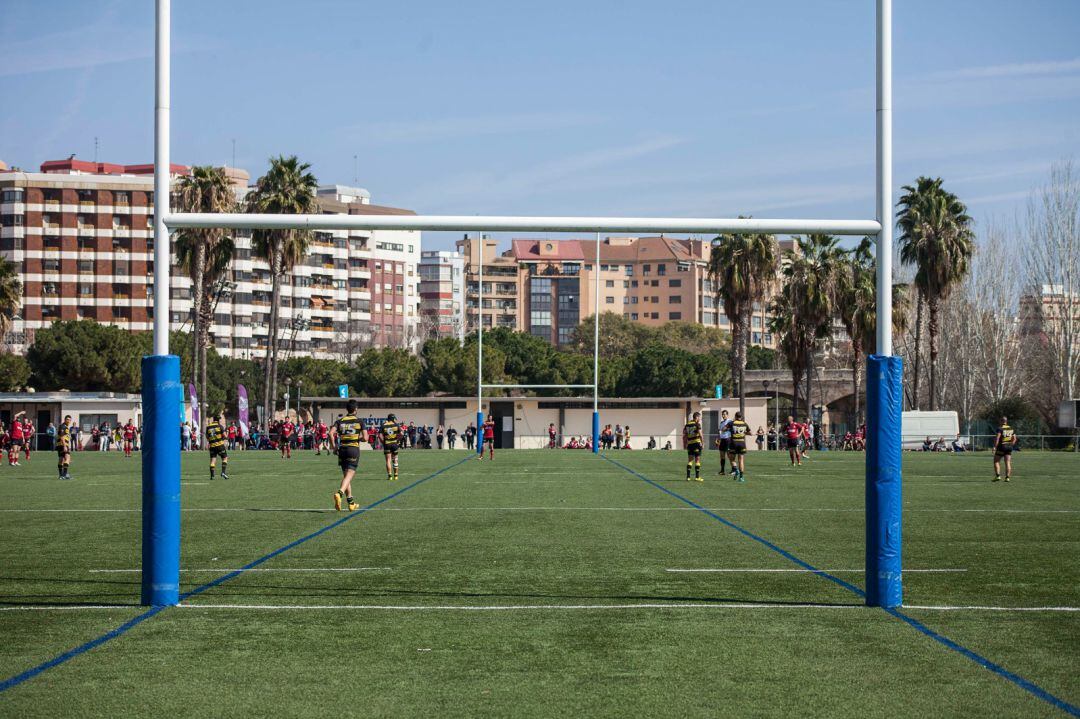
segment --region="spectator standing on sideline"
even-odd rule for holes
[[[453,450],[455,447],[456,441],[458,434],[457,430],[451,425],[447,431],[446,436],[448,444],[449,449]]]
[[[49,446],[46,451],[51,450],[55,447],[56,429],[54,423],[50,422],[46,429],[46,435],[49,441]]]
[[[621,424],[616,424],[615,431],[615,449],[621,449],[623,445],[623,438],[624,434]]]
[[[443,449],[443,445],[445,434],[443,426],[441,424],[437,426],[436,435],[436,441],[438,449]]]

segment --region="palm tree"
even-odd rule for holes
[[[22,284],[19,278],[16,266],[0,255],[0,345],[2,345],[5,337],[12,327],[14,318],[22,302]]]
[[[974,236],[971,219],[966,213],[966,207],[954,194],[944,190],[942,178],[919,177],[914,185],[903,186],[905,193],[900,199],[897,223],[902,232],[899,238],[901,263],[916,267],[914,282],[921,300],[925,300],[928,313],[928,326],[930,349],[929,395],[930,410],[937,409],[937,364],[941,306],[953,288],[966,276],[974,250]],[[920,349],[916,341],[916,357]]]
[[[176,233],[176,251],[178,260],[192,280],[193,320],[193,370],[199,389],[200,418],[206,422],[208,404],[207,385],[207,352],[212,311],[208,312],[213,287],[226,270],[232,258],[233,243],[223,228],[185,228]],[[233,212],[236,206],[234,190],[222,168],[207,166],[194,166],[190,175],[180,178],[176,185],[174,205],[181,212],[220,213]]]
[[[843,261],[843,251],[839,247],[839,240],[828,234],[811,234],[803,238],[796,238],[796,251],[789,250],[783,273],[784,287],[782,293],[791,307],[798,323],[803,329],[799,332],[806,356],[806,368],[807,416],[809,417],[813,406],[811,388],[811,370],[816,342],[829,336],[835,311],[840,272]]]
[[[858,246],[847,253],[846,262],[840,273],[837,300],[837,315],[843,325],[852,345],[854,416],[856,426],[862,422],[862,377],[864,357],[873,353],[876,347],[876,262],[871,250],[873,242],[870,238],[864,238]],[[910,300],[907,284],[893,284],[893,331],[895,335],[906,331]]]
[[[311,230],[288,229],[258,230],[253,232],[253,249],[256,255],[266,260],[270,267],[272,290],[268,347],[264,370],[264,409],[267,420],[271,418],[277,391],[278,332],[281,278],[306,256],[312,234]],[[316,200],[317,179],[309,171],[310,165],[299,161],[297,156],[270,158],[270,168],[258,181],[246,201],[248,213],[313,214],[319,212]]]
[[[714,239],[707,269],[708,276],[715,288],[717,303],[722,305],[732,327],[732,365],[736,393],[739,398],[740,410],[745,416],[744,381],[751,310],[755,304],[763,301],[769,287],[775,280],[779,251],[774,235],[755,233],[751,234],[724,234]]]
[[[807,349],[812,346],[812,340],[804,335],[807,328],[800,324],[799,320],[786,298],[786,292],[782,291],[773,300],[769,307],[769,330],[776,337],[778,349],[791,371],[793,388],[792,401],[792,413],[796,415],[801,392],[802,382],[811,363]]]

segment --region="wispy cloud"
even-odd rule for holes
[[[52,71],[85,69],[113,63],[150,59],[153,55],[152,37],[147,33],[124,32],[117,28],[98,27],[53,33],[11,43],[0,46],[0,77],[19,76]]]
[[[466,202],[475,206],[492,207],[497,203],[531,196],[539,193],[562,189],[560,184],[568,179],[672,148],[685,142],[682,138],[664,135],[645,139],[635,143],[567,155],[530,166],[504,171],[476,171],[447,178],[437,183],[417,190],[413,199],[413,204],[431,211],[431,207],[460,206]]]
[[[983,79],[1066,74],[1080,72],[1080,58],[1067,60],[1028,62],[971,67],[932,73],[929,78],[935,80]]]
[[[504,134],[508,135],[588,126],[601,123],[605,119],[599,116],[577,113],[521,113],[512,114],[441,118],[360,124],[345,128],[344,132],[351,136],[353,141],[367,144],[418,143]]]

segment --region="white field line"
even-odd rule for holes
[[[867,609],[861,605],[742,603],[660,603],[572,605],[554,604],[532,605],[308,605],[205,604],[177,604],[180,609],[232,610],[306,611],[349,610],[422,612],[427,611],[513,611],[582,610],[701,609],[718,610],[741,609],[759,610],[764,609]],[[1034,612],[1080,612],[1080,607],[1066,606],[1043,606],[1039,607],[911,605],[902,607],[906,610],[947,611]],[[0,606],[0,612],[16,611],[143,610],[138,605],[85,605],[49,606],[28,605],[24,606]]]
[[[695,512],[700,510],[694,507],[667,506],[663,507],[592,507],[570,506],[516,506],[512,507],[494,506],[483,507],[465,506],[461,507],[379,507],[365,510],[369,512],[467,511],[589,511],[612,512]],[[1080,509],[1018,509],[1000,508],[956,509],[940,508],[904,508],[905,513],[977,513],[1000,514],[1080,514]],[[819,513],[864,513],[864,508],[818,508],[796,507],[781,508],[765,507],[705,507],[708,511],[721,512],[796,512]],[[142,509],[98,508],[4,508],[0,513],[140,513]],[[325,507],[293,508],[233,507],[211,508],[196,508],[181,508],[185,512],[318,512],[333,513],[336,511]]]
[[[664,571],[671,573],[816,573],[812,570],[799,568],[668,568]],[[903,569],[902,573],[964,573],[969,571],[965,568],[932,568],[928,569]],[[833,574],[848,573],[865,573],[864,567],[856,569],[820,569],[815,571]]]
[[[222,573],[239,572],[351,572],[378,571],[392,571],[391,567],[354,567],[352,568],[260,568],[240,569],[218,568],[200,568],[180,569],[180,573],[195,573],[218,572]],[[88,573],[141,573],[142,569],[134,568],[126,569],[89,569]]]

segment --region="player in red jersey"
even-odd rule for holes
[[[124,425],[122,433],[123,441],[123,448],[125,457],[130,458],[132,454],[135,438],[136,440],[137,430],[132,420],[130,418],[127,423]]]
[[[316,455],[320,455],[324,448],[329,455],[330,453],[329,427],[320,419],[315,428],[315,445]]]
[[[294,424],[290,419],[286,418],[280,425],[279,434],[279,442],[282,458],[291,458],[291,448],[296,429]]]
[[[23,448],[25,461],[29,461],[34,437],[36,430],[33,423],[28,416],[23,422],[24,428],[24,446]]]
[[[495,422],[493,418],[489,415],[485,420],[482,426],[483,438],[483,443],[480,454],[479,459],[483,460],[483,449],[487,448],[489,452],[490,460],[494,460],[494,443]]]
[[[8,432],[8,458],[9,466],[20,466],[18,459],[18,455],[23,448],[25,443],[25,427],[20,417],[26,412],[19,412],[12,420],[11,426]]]
[[[805,431],[802,425],[794,421],[793,416],[789,415],[781,431],[786,440],[789,456],[792,466],[801,466],[801,456],[799,442],[803,436]]]

